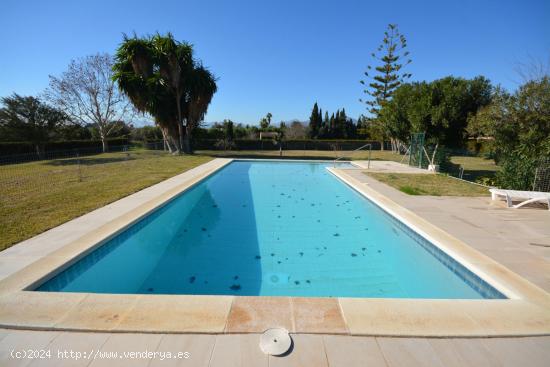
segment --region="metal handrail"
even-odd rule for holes
[[[367,169],[370,169],[370,162],[371,158],[372,144],[370,143],[368,143],[352,151],[351,153],[355,152],[364,148],[368,146],[369,147],[369,151],[368,160]],[[344,158],[343,156],[341,157],[339,157],[334,160],[333,163],[333,164],[337,163],[335,162]]]

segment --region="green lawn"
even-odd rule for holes
[[[20,164],[0,166],[0,251],[13,244],[36,235],[40,233],[116,200],[211,160],[213,158],[199,155],[191,156],[172,156],[164,152],[148,151],[131,151],[129,156],[125,153],[110,153],[81,158],[80,171],[77,158],[51,160]]]
[[[464,169],[463,179],[470,181],[474,181],[481,177],[494,177],[499,168],[494,162],[494,160],[481,157],[457,156],[453,156],[451,159],[452,162],[456,164],[460,164]]]
[[[386,173],[368,173],[368,175],[401,191],[410,195],[456,196],[485,196],[489,195],[488,189],[484,187],[455,179],[441,174],[408,174]]]

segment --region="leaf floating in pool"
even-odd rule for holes
[[[196,279],[196,277],[195,276],[191,276],[189,279],[189,283],[194,283]]]
[[[376,251],[379,253],[381,253],[381,250]]]
[[[335,237],[339,237],[340,236],[339,233],[334,233],[333,236]]]
[[[311,203],[310,206],[313,207],[316,205],[313,203]]]
[[[230,289],[234,291],[238,291],[242,288],[240,287],[242,286],[238,285],[235,284],[231,286]]]
[[[274,257],[275,255],[275,253],[271,253],[271,256]]]
[[[153,292],[154,290],[154,288],[148,288],[147,291],[149,292]]]
[[[327,250],[327,247],[325,246],[324,245],[323,249]]]
[[[279,216],[278,214],[278,218],[281,218],[280,214]]]
[[[365,231],[368,231],[368,228],[365,228]]]
[[[292,217],[293,218],[295,218],[294,214]]]
[[[258,260],[262,258],[261,257],[260,255],[256,255],[255,258],[256,259]]]
[[[243,209],[244,208],[248,206],[245,204],[242,205]]]
[[[360,219],[361,217],[360,216],[356,216],[355,219]]]
[[[320,223],[321,222],[318,218],[317,222]]]
[[[277,205],[278,208],[280,208],[280,205]]]
[[[211,206],[214,208],[217,208],[219,206],[215,204]]]
[[[298,285],[301,283],[298,281],[293,282],[297,285]]]
[[[281,261],[277,261],[278,264],[281,264]]]
[[[365,251],[367,249],[364,247],[363,246],[362,251]]]
[[[306,283],[310,284],[312,282],[310,280],[306,280]]]
[[[299,252],[300,256],[303,257],[304,253],[303,252]]]
[[[202,231],[206,231],[207,229],[203,227],[201,229]]]
[[[356,257],[358,255],[355,253],[351,253],[352,258],[353,257]]]
[[[235,280],[236,280],[240,277],[237,275],[236,275],[232,278]]]

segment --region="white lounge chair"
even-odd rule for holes
[[[517,209],[527,204],[537,202],[546,202],[550,211],[550,192],[523,191],[514,190],[494,189],[490,189],[492,200],[497,200],[499,196],[505,197],[508,207]],[[513,205],[512,200],[521,201],[519,204]]]

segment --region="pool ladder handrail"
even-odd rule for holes
[[[369,148],[368,160],[367,165],[367,169],[370,169],[371,154],[372,148],[372,144],[370,143],[368,143],[352,151],[351,153],[353,153],[364,148],[368,146]],[[335,166],[337,161],[338,161],[344,158],[343,156],[337,158],[333,161],[333,165]]]

